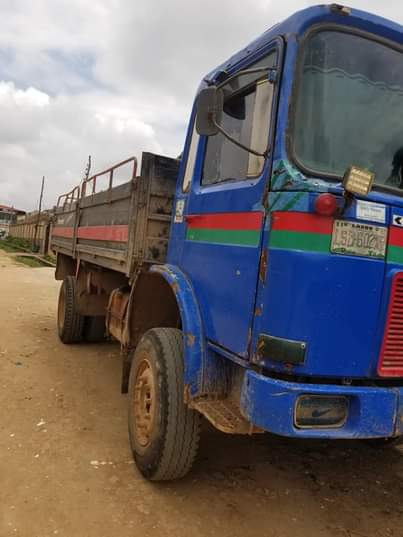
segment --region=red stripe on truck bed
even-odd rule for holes
[[[128,225],[111,225],[109,226],[82,226],[77,229],[77,238],[82,239],[106,241],[117,242],[127,242],[128,238]],[[73,234],[74,228],[70,227],[55,227],[53,230],[53,236],[59,237],[72,238]]]
[[[52,231],[52,236],[58,237],[71,238],[73,237],[73,227],[54,227]]]

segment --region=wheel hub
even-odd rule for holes
[[[149,363],[147,360],[143,360],[139,365],[134,386],[133,410],[136,435],[139,443],[144,447],[150,443],[152,431],[154,426],[155,402],[155,385],[153,372]]]

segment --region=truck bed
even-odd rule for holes
[[[140,263],[164,263],[166,257],[173,201],[179,164],[178,160],[150,153],[142,153],[141,174],[137,175],[137,160],[133,157],[89,178],[70,192],[59,197],[55,212],[55,219],[50,246],[54,252],[120,272],[130,276]],[[130,181],[113,187],[114,178],[125,167],[130,167]],[[97,191],[97,187],[101,181],[106,179],[109,185],[105,190]]]

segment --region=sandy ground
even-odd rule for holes
[[[194,471],[181,482],[158,485],[144,481],[133,464],[128,446],[126,419],[126,397],[119,394],[120,364],[118,346],[110,343],[99,345],[65,346],[58,341],[55,325],[55,315],[58,285],[53,279],[53,268],[32,269],[17,264],[0,251],[0,536],[49,537],[55,535],[73,537],[158,536],[171,537],[249,537],[331,537],[403,536],[403,451],[396,449],[378,451],[360,442],[348,443],[304,442],[263,435],[252,437],[229,437],[206,427],[199,456]]]

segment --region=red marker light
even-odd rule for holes
[[[317,213],[323,216],[333,216],[338,208],[337,202],[337,198],[333,194],[327,193],[323,193],[318,196],[315,201],[314,205],[316,213]]]

